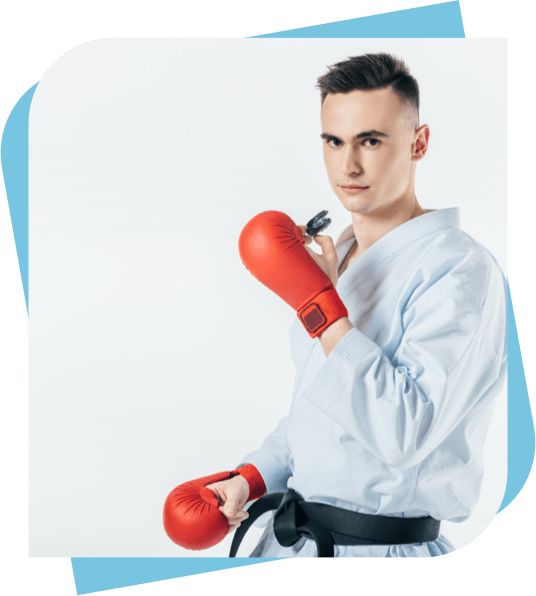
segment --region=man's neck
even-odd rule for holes
[[[383,210],[375,211],[371,213],[352,213],[353,230],[358,244],[353,249],[352,261],[356,258],[381,238],[395,228],[410,220],[423,214],[424,211],[414,196],[414,200],[410,203],[406,202],[395,207],[393,213],[393,205],[390,205]]]

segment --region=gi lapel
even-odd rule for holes
[[[410,244],[434,232],[450,227],[459,227],[459,209],[455,207],[445,209],[429,211],[400,225],[381,238],[369,248],[352,263],[341,277],[336,288],[342,301],[367,274],[387,259]],[[339,260],[339,266],[349,250],[356,236],[353,236],[338,248]]]

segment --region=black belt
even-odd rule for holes
[[[275,493],[262,497],[248,509],[249,516],[236,531],[230,550],[230,557],[235,557],[242,539],[249,528],[262,514],[275,509],[273,529],[276,538],[280,545],[286,547],[292,546],[302,537],[313,539],[317,544],[318,557],[334,557],[334,545],[380,545],[413,544],[433,541],[439,536],[440,522],[432,517],[404,518],[364,514],[320,503],[307,502],[292,488],[285,493]]]

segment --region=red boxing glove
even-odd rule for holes
[[[317,337],[330,325],[340,318],[348,316],[347,310],[326,273],[318,266],[305,249],[302,231],[288,215],[277,211],[268,211],[259,214],[249,221],[242,231],[239,240],[239,251],[242,261],[251,274],[296,310],[298,317],[312,338]]]
[[[248,481],[250,491],[248,502],[260,498],[266,491],[264,480],[254,465],[249,464],[236,470],[229,472],[223,472],[188,482],[177,487],[169,494],[164,505],[163,518],[164,528],[169,538],[181,547],[192,550],[200,550],[207,549],[215,545],[225,538],[229,531],[229,524],[227,518],[218,508],[222,505],[215,493],[205,486],[221,481],[226,480],[240,474]]]

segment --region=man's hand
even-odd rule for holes
[[[249,485],[243,476],[238,475],[230,479],[207,485],[207,488],[212,490],[220,500],[223,505],[218,509],[227,517],[230,529],[229,534],[239,527],[241,522],[249,516],[248,512],[243,510],[248,500],[249,494]]]
[[[331,280],[335,288],[338,281],[338,255],[337,255],[333,240],[330,236],[324,235],[318,235],[314,237],[314,241],[319,245],[322,250],[322,254],[318,254],[306,246],[304,247],[315,262]],[[298,226],[302,231],[304,242],[305,240],[305,245],[312,243],[313,237],[306,235],[307,226]]]
[[[338,260],[332,239],[327,236],[316,236],[316,243],[322,247],[322,254],[318,255],[306,246],[302,227],[297,225],[287,214],[277,211],[265,211],[253,217],[242,230],[239,240],[239,251],[242,261],[251,274],[280,297],[296,311],[299,319],[311,337],[316,338],[335,321],[348,315],[347,309],[337,292],[334,285],[338,280],[337,264]]]
[[[259,498],[267,492],[264,480],[257,468],[251,464],[244,464],[238,469],[210,475],[181,484],[169,493],[164,505],[163,516],[164,529],[171,540],[183,548],[194,550],[208,549],[222,541],[231,529],[235,529],[249,514],[242,510],[246,503]]]

